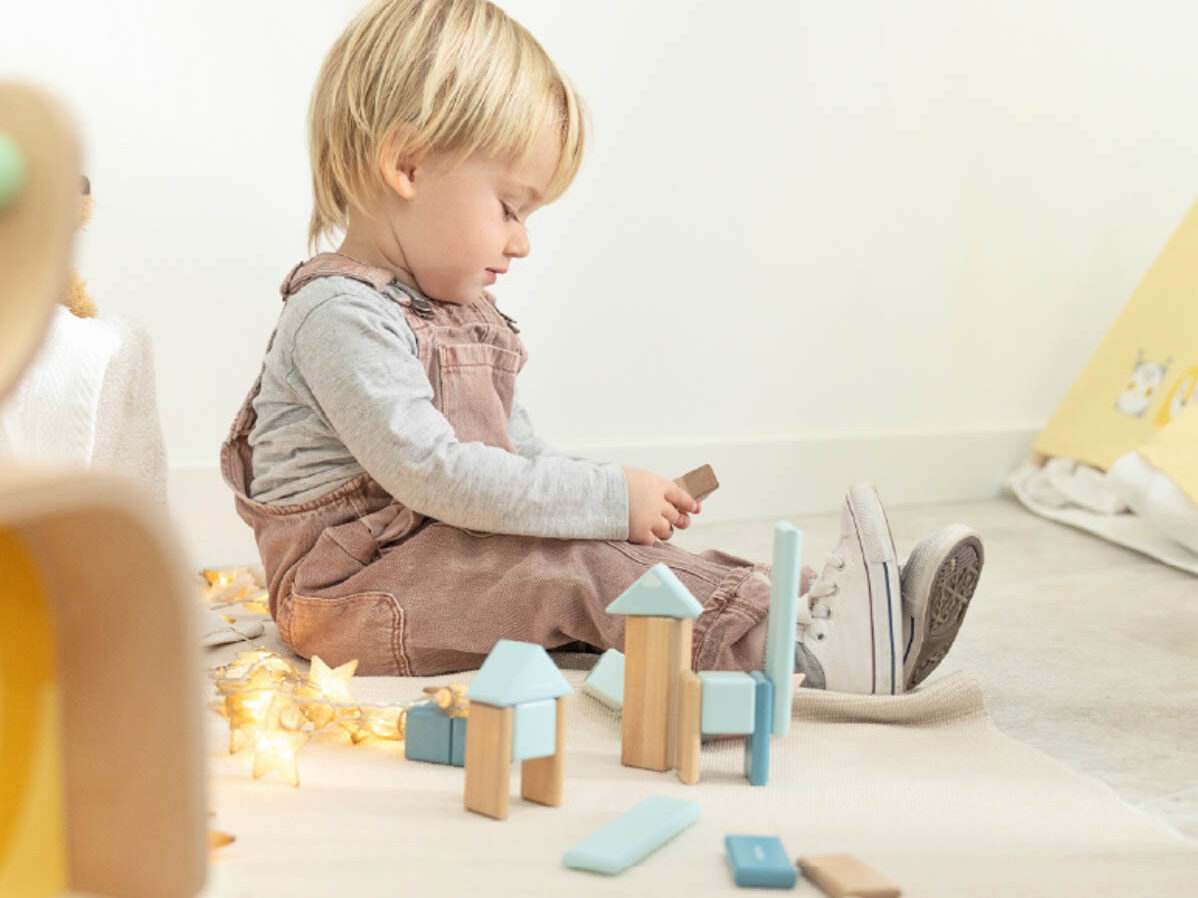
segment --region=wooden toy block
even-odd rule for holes
[[[666,617],[682,619],[686,618],[695,619],[702,613],[703,607],[666,564],[661,562],[653,565],[617,597],[606,609],[607,613],[634,616]]]
[[[556,699],[546,699],[534,702],[523,702],[514,707],[512,761],[541,758],[554,753],[556,746]]]
[[[773,683],[759,672],[755,671],[750,674],[755,684],[755,720],[754,731],[745,737],[744,754],[744,773],[752,785],[763,786],[767,784],[769,772],[774,691]]]
[[[624,654],[615,649],[609,649],[602,654],[581,685],[580,689],[615,711],[621,711],[623,704],[624,674]]]
[[[508,640],[499,640],[485,660],[466,694],[468,699],[502,707],[569,694],[572,690],[543,647],[537,644]]]
[[[683,783],[694,784],[698,782],[700,774],[701,733],[700,728],[702,697],[702,681],[697,674],[688,670],[682,674],[680,686],[677,752],[677,766],[679,778]]]
[[[724,837],[728,860],[733,872],[734,880],[738,886],[748,887],[793,888],[797,880],[796,870],[779,839],[773,836],[739,835],[731,834]]]
[[[466,745],[468,721],[468,717],[457,717],[451,718],[451,741],[450,764],[455,766],[464,767],[465,763],[465,749]]]
[[[465,808],[499,819],[507,819],[511,764],[515,747],[524,759],[522,796],[544,804],[560,804],[565,722],[565,698],[572,690],[543,647],[537,644],[503,640],[497,642],[466,693],[470,705],[465,754]],[[518,745],[515,736],[517,714],[522,732]]]
[[[703,734],[748,734],[754,732],[756,684],[749,675],[740,671],[702,671],[698,674],[703,683],[700,729]]]
[[[698,803],[662,796],[651,796],[610,822],[586,839],[567,850],[563,857],[563,864],[568,867],[615,875],[636,863],[673,838],[696,821],[701,813]]]
[[[424,704],[415,706],[407,710],[405,725],[404,756],[408,759],[450,765],[452,758],[452,719],[439,712],[433,705]]]
[[[509,803],[511,751],[512,747],[513,707],[497,707],[472,699],[470,709],[470,723],[466,735],[465,780],[464,804],[466,809],[501,820],[508,818]]]
[[[845,854],[809,856],[798,859],[798,866],[806,877],[832,898],[840,898],[851,895],[860,898],[899,898],[901,890],[875,870],[854,856]]]
[[[558,806],[562,804],[566,728],[566,697],[556,698],[555,721],[555,750],[548,756],[524,761],[522,765],[521,781],[522,797],[549,806]]]
[[[674,765],[677,695],[680,674],[690,668],[693,622],[689,619],[632,616],[627,619],[625,633],[625,667],[624,708],[622,716],[621,760],[624,765],[662,771],[668,770]]]
[[[780,521],[775,525],[771,579],[771,597],[768,615],[766,646],[765,675],[774,685],[773,710],[773,736],[782,737],[789,733],[793,693],[794,655],[802,554],[802,533],[786,521]]]
[[[719,484],[712,468],[708,463],[675,479],[675,483],[688,492],[697,502],[701,502],[718,488]]]

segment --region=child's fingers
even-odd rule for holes
[[[690,515],[684,512],[680,514],[675,523],[675,527],[679,529],[686,529],[690,524]]]
[[[684,490],[671,481],[665,492],[665,499],[681,511],[687,512],[691,512],[695,510],[698,504],[689,493]]]

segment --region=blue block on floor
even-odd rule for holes
[[[732,868],[735,882],[738,886],[757,887],[792,888],[797,880],[797,873],[779,838],[770,836],[735,835],[726,835],[725,842],[729,864]]]
[[[625,659],[623,654],[615,649],[608,649],[600,657],[581,685],[581,691],[590,695],[614,710],[622,711]]]
[[[700,806],[694,802],[663,796],[651,796],[610,822],[586,839],[568,849],[563,857],[564,866],[615,875],[641,860],[695,822],[700,815]]]
[[[455,766],[464,767],[465,759],[466,734],[468,722],[468,717],[451,718],[451,752],[450,763]]]
[[[755,683],[748,674],[740,671],[700,671],[698,675],[702,681],[702,694],[700,732],[704,734],[748,734],[754,732],[755,708]]]
[[[429,704],[421,704],[408,709],[406,714],[404,752],[405,758],[443,764],[449,764],[451,760],[452,720]]]
[[[755,718],[754,731],[745,737],[744,752],[744,773],[752,785],[763,786],[767,784],[770,764],[770,743],[772,728],[772,718],[774,707],[774,684],[760,672],[754,671],[750,674],[755,684]]]

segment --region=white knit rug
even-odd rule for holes
[[[1121,800],[1108,786],[998,732],[987,715],[980,690],[969,675],[957,672],[903,697],[857,697],[800,689],[791,736],[774,742],[770,785],[750,787],[741,775],[742,742],[728,739],[703,746],[701,783],[685,787],[674,776],[619,765],[619,718],[579,691],[570,698],[564,806],[553,809],[521,801],[515,764],[510,817],[501,823],[462,809],[462,769],[405,761],[399,744],[312,741],[299,752],[300,787],[294,789],[275,776],[253,781],[249,754],[227,755],[227,724],[213,713],[209,724],[214,828],[233,833],[238,841],[215,854],[212,896],[652,895],[657,896],[745,895],[734,884],[726,864],[722,839],[729,833],[777,835],[790,854],[849,853],[859,856],[915,896],[1154,896],[1198,894],[1198,844]],[[652,793],[682,797],[702,804],[700,821],[638,865],[613,878],[563,868],[559,860],[567,848]],[[470,682],[472,673],[428,679],[355,678],[355,697],[364,701],[417,699],[426,683]],[[222,663],[247,644],[208,650],[210,664]],[[255,644],[278,648],[272,624]],[[801,877],[794,895],[820,894]],[[576,688],[584,673],[569,669],[565,676]]]

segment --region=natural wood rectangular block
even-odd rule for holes
[[[521,795],[526,799],[550,806],[558,806],[562,805],[566,726],[566,695],[556,699],[556,746],[554,754],[546,757],[526,760],[522,763],[521,782]]]
[[[501,708],[475,701],[471,702],[467,729],[464,801],[466,809],[501,820],[508,818],[513,718],[513,707]]]

